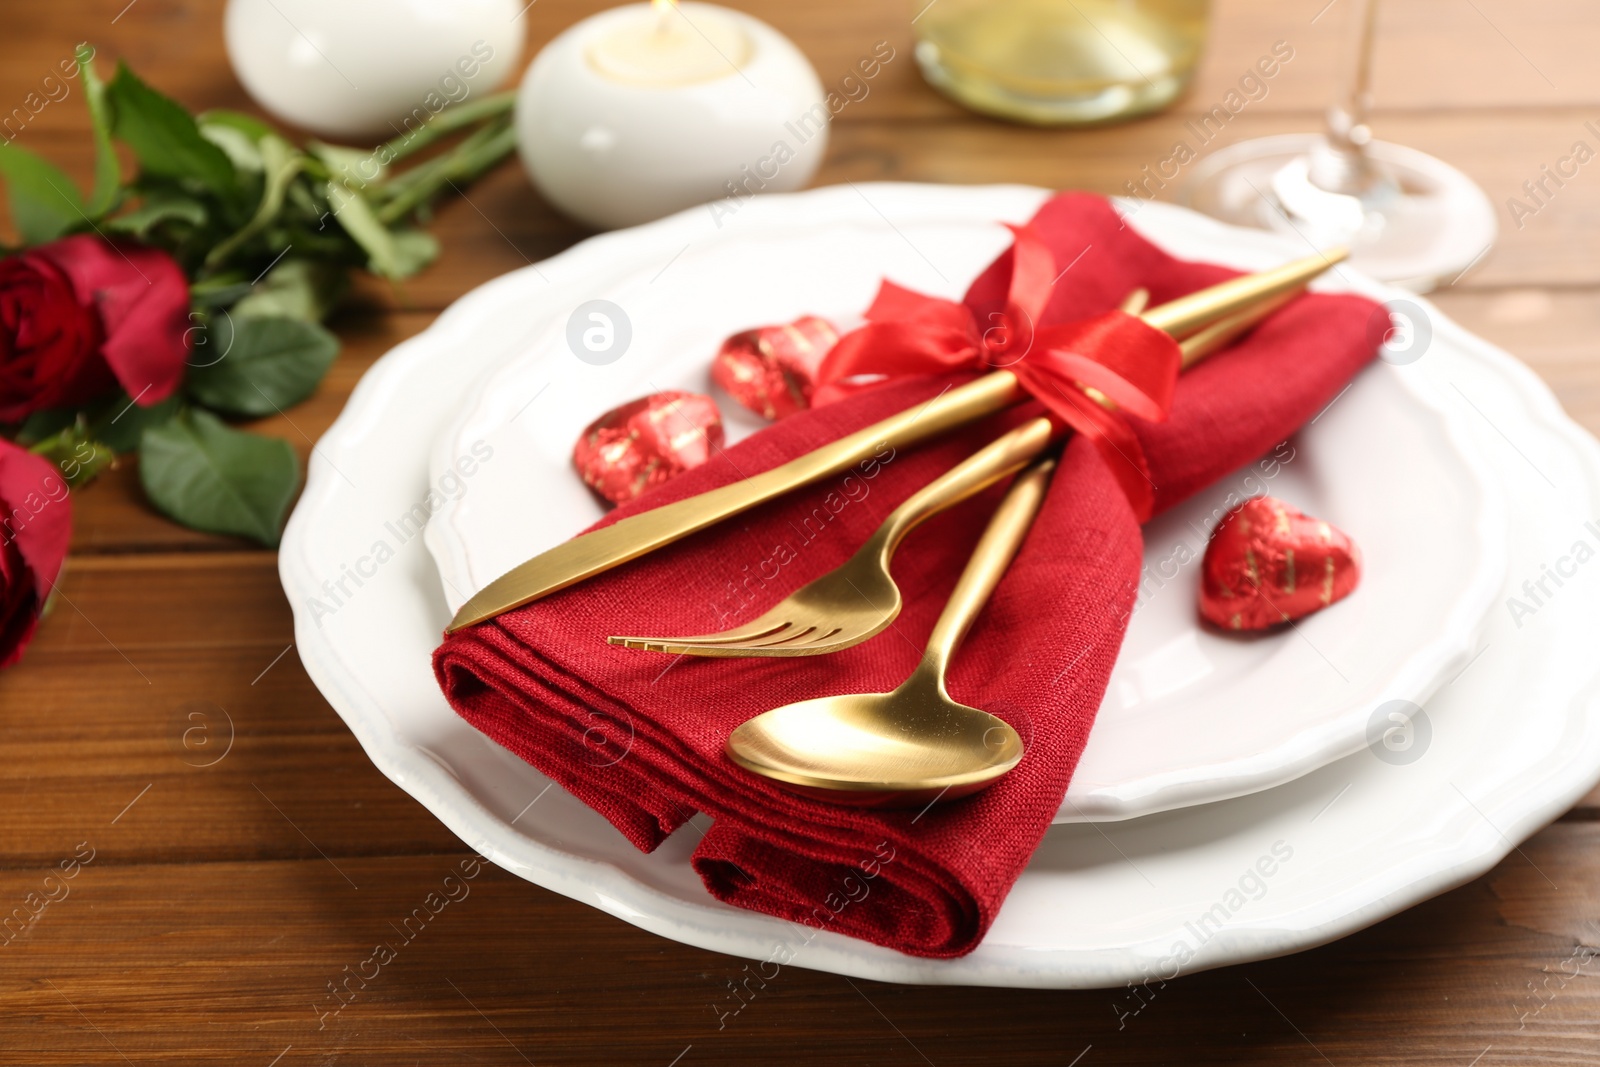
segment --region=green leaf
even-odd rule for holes
[[[212,320],[210,342],[222,356],[209,365],[192,367],[187,378],[190,394],[205,406],[232,415],[261,416],[275,413],[308,397],[315,389],[338,353],[338,341],[329,331],[314,323],[288,317],[247,317],[224,314]]]
[[[396,280],[416,271],[416,248],[402,249],[393,233],[380,221],[370,205],[360,194],[337,182],[329,182],[326,190],[336,219],[349,236],[357,242],[369,257],[368,267],[373,273]]]
[[[389,229],[362,195],[337,182],[328,182],[327,194],[334,209],[334,216],[343,228],[369,256],[368,270],[392,280],[399,280],[416,273],[435,259],[439,249],[436,239],[424,231],[408,227]]]
[[[121,180],[120,166],[112,141],[113,122],[105,84],[100,78],[93,65],[94,49],[85,42],[77,47],[75,58],[83,77],[93,139],[96,151],[93,186],[87,206],[88,215],[95,218],[103,216],[117,201]]]
[[[111,231],[130,235],[142,239],[148,236],[151,231],[164,224],[178,222],[195,227],[203,226],[207,222],[208,211],[202,202],[184,193],[166,190],[148,194],[138,206],[117,216],[105,223],[105,228]]]
[[[153,506],[184,526],[208,532],[246,536],[272,548],[277,545],[284,517],[299,483],[298,464],[292,448],[284,441],[233,429],[205,411],[191,409],[162,425],[145,430],[140,449],[140,479]]]
[[[100,218],[117,203],[117,193],[122,185],[122,166],[117,161],[117,151],[110,141],[112,122],[110,115],[110,102],[106,98],[106,85],[94,68],[94,48],[82,42],[74,56],[83,75],[83,93],[90,109],[90,132],[94,140],[94,189],[90,190],[88,208],[91,218]]]
[[[240,172],[261,173],[264,168],[263,161],[256,140],[241,130],[227,125],[211,125],[200,123],[199,128],[202,137],[223,150],[236,170]]]
[[[396,252],[396,263],[400,278],[410,277],[437,259],[440,249],[438,241],[428,232],[415,228],[404,228],[392,231]]]
[[[236,191],[236,178],[233,164],[222,149],[203,137],[193,117],[176,102],[152,89],[134,75],[125,64],[119,64],[117,72],[107,90],[114,114],[116,135],[131,147],[144,170],[152,174],[179,179],[192,179],[221,196],[232,199]]]
[[[247,223],[229,238],[215,246],[206,259],[206,266],[213,269],[222,263],[236,250],[272,223],[282,209],[288,185],[302,168],[305,157],[282,138],[269,134],[261,139],[255,146],[265,177],[261,198],[255,212]]]
[[[297,182],[291,184],[288,191],[287,200],[292,207],[298,210],[311,220],[319,223],[319,230],[326,223],[323,217],[326,201],[317,195],[323,184],[313,186],[306,182]]]
[[[190,284],[190,298],[196,308],[206,310],[229,306],[251,293],[253,287],[247,276],[239,272],[224,272]]]
[[[10,143],[0,143],[0,173],[6,182],[13,219],[25,243],[40,244],[55,240],[84,219],[84,206],[78,189],[61,170],[46,160]]]
[[[138,406],[125,393],[120,393],[89,425],[87,434],[120,455],[137,451],[144,430],[167,422],[181,410],[182,402],[176,395],[149,407]]]
[[[276,135],[277,131],[272,126],[248,114],[227,109],[212,109],[201,113],[197,117],[197,122],[202,128],[225,127],[237,130],[256,142],[267,135]]]
[[[373,149],[359,149],[312,140],[307,142],[306,148],[324,167],[330,176],[337,175],[341,182],[358,188],[370,183],[382,181],[388,169],[379,162],[378,153]]]
[[[264,279],[229,309],[233,317],[285,317],[320,323],[327,316],[345,287],[347,276],[343,270],[331,264],[298,258],[286,258],[270,271]]]

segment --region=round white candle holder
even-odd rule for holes
[[[534,60],[523,80],[516,107],[519,152],[534,184],[555,208],[590,226],[606,230],[645,222],[697,204],[801,188],[814,176],[825,151],[830,115],[821,83],[811,65],[791,41],[762,21],[741,12],[702,3],[682,3],[680,12],[663,12],[642,4],[612,9],[579,22],[553,40]],[[724,73],[690,84],[651,85],[626,82],[601,70],[593,60],[594,47],[642,18],[724,19],[742,30],[748,42],[742,64],[729,56]]]
[[[225,44],[230,63],[249,94],[274,117],[331,138],[391,138],[404,134],[446,107],[490,92],[514,70],[523,50],[524,21],[518,17],[527,0],[229,0],[224,17]]]

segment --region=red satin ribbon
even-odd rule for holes
[[[1009,226],[1015,237],[1005,310],[991,313],[985,323],[971,305],[920,294],[885,280],[867,315],[868,323],[840,338],[818,369],[813,404],[819,406],[889,378],[964,370],[1009,369],[1023,387],[1066,425],[1090,438],[1106,461],[1141,522],[1151,515],[1155,492],[1143,451],[1126,415],[1157,422],[1166,420],[1181,367],[1181,352],[1173,337],[1118,309],[1082,320],[1050,325],[1040,323],[1056,276],[1055,258],[1049,247],[1027,227]],[[1090,389],[1116,406],[1112,410],[1093,397]]]

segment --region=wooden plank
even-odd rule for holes
[[[117,825],[122,856],[131,859],[206,860],[434,851],[460,847],[456,838],[372,766],[353,736],[313,687],[292,647],[292,623],[270,552],[74,558],[62,583],[63,596],[20,667],[0,673],[0,705],[15,713],[1,718],[0,804],[29,816],[8,826],[0,867],[46,863],[61,841],[136,804]]]
[[[785,967],[763,985],[753,980],[738,1012],[727,983],[744,980],[746,962],[668,942],[488,866],[462,879],[464,854],[325,860],[159,865],[126,862],[120,837],[129,826],[91,824],[58,843],[59,860],[87,841],[95,856],[20,935],[0,947],[0,1064],[123,1064],[181,1059],[190,1064],[398,1063],[747,1064],[756,1062],[921,1064],[1068,1063],[1084,1052],[1083,1063],[1473,1063],[1588,1062],[1600,988],[1586,978],[1596,970],[1592,917],[1600,905],[1600,825],[1562,824],[1544,831],[1484,878],[1361,933],[1299,956],[1179,978],[1163,987],[1075,992],[894,986]],[[0,915],[43,888],[48,866],[0,872]],[[381,965],[372,954],[381,943],[394,957]]]
[[[1376,63],[1376,97],[1383,109],[1445,111],[1480,108],[1586,106],[1600,102],[1600,72],[1589,58],[1593,8],[1583,0],[1545,0],[1537,5],[1518,5],[1511,0],[1411,0],[1382,9]],[[76,82],[43,82],[85,37],[99,48],[106,71],[119,57],[190,108],[225,107],[254,110],[225,57],[218,4],[197,0],[75,0],[66,19],[60,5],[16,5],[0,48],[0,117],[24,107],[23,145],[38,131],[88,129]],[[825,86],[857,97],[839,115],[840,121],[963,117],[967,114],[923,83],[912,56],[911,16],[924,4],[910,0],[864,4],[851,0],[820,0],[805,5],[746,5],[793,39],[812,62]],[[1175,110],[1190,113],[1211,109],[1280,40],[1294,50],[1294,58],[1249,107],[1264,111],[1316,111],[1328,104],[1342,59],[1347,5],[1325,5],[1324,0],[1216,0],[1210,38],[1192,89]],[[525,14],[526,40],[521,67],[556,34],[587,14],[615,5],[608,0],[543,0]],[[895,48],[895,58],[864,88],[841,85],[880,40]]]
[[[1592,432],[1600,432],[1600,380],[1595,357],[1600,344],[1600,307],[1591,291],[1576,289],[1509,288],[1487,293],[1457,287],[1432,294],[1429,299],[1459,324],[1522,359],[1549,385],[1571,417]]]

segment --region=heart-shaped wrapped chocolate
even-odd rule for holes
[[[711,371],[713,381],[744,407],[772,421],[810,407],[816,370],[839,337],[838,331],[827,321],[815,316],[805,316],[789,324],[760,327],[729,336],[715,356]]]
[[[1212,535],[1202,563],[1201,615],[1207,620],[1228,630],[1260,630],[1309,615],[1349,595],[1360,579],[1360,553],[1350,537],[1324,520],[1312,517],[1273,497],[1265,496],[1248,500],[1225,515]]]
[[[644,397],[610,410],[586,427],[573,449],[573,464],[587,485],[612,503],[623,503],[689,469],[703,464],[723,442],[724,434],[720,413],[710,396],[671,389]]]

